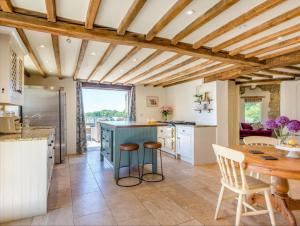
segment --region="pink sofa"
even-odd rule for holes
[[[262,129],[254,130],[251,124],[247,123],[241,123],[240,136],[241,139],[248,136],[261,136],[272,137],[272,130],[266,129]]]

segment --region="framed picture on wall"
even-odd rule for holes
[[[159,105],[159,97],[157,96],[147,96],[146,99],[146,106],[149,107],[158,107]]]

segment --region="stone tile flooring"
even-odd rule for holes
[[[230,199],[224,201],[220,212],[221,219],[215,221],[213,217],[220,186],[220,177],[217,165],[210,165],[194,167],[184,162],[164,155],[164,172],[166,176],[165,181],[158,183],[148,183],[144,182],[138,186],[130,188],[117,187],[112,175],[112,169],[104,162],[100,162],[99,151],[91,151],[87,155],[75,156],[69,156],[65,164],[55,166],[49,196],[48,214],[5,224],[6,225],[234,225],[236,202]],[[270,221],[267,215],[251,217],[242,217],[242,225],[269,225]],[[299,198],[300,190],[299,182],[292,182],[292,196]],[[276,225],[285,225],[286,223],[279,214],[276,214]],[[300,212],[294,212],[300,223]],[[224,196],[231,196],[228,191]]]

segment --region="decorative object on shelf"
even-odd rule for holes
[[[278,144],[276,148],[290,152],[285,156],[287,157],[294,158],[298,158],[299,156],[294,152],[299,152],[300,150],[300,145],[298,145],[295,136],[298,131],[300,131],[300,121],[296,120],[289,120],[289,118],[285,116],[280,116],[274,120],[272,119],[267,120],[265,124],[268,129],[272,129],[274,132],[278,140]]]
[[[199,90],[197,88],[196,95],[193,96],[196,98],[195,102],[199,104],[196,107],[195,111],[199,111],[199,113],[203,113],[201,112],[206,111],[209,113],[213,110],[211,104],[212,100],[213,101],[209,96],[209,92],[204,92],[204,95],[200,93],[199,94]],[[204,96],[204,99],[203,97]]]
[[[172,107],[170,106],[165,106],[167,105],[161,107],[161,111],[162,117],[164,121],[167,121],[168,117],[168,115],[172,113],[173,111]]]
[[[147,96],[146,100],[147,106],[148,107],[158,107],[159,103],[159,97],[157,96]]]

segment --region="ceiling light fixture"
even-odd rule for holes
[[[138,60],[135,58],[134,57],[133,62],[136,62]]]
[[[276,39],[278,40],[282,40],[284,38],[281,36]]]
[[[195,13],[195,10],[189,10],[185,13],[188,15],[191,15]]]
[[[41,48],[45,48],[45,45],[41,44],[40,47]]]
[[[91,55],[94,56],[97,54],[95,52],[91,52]]]

